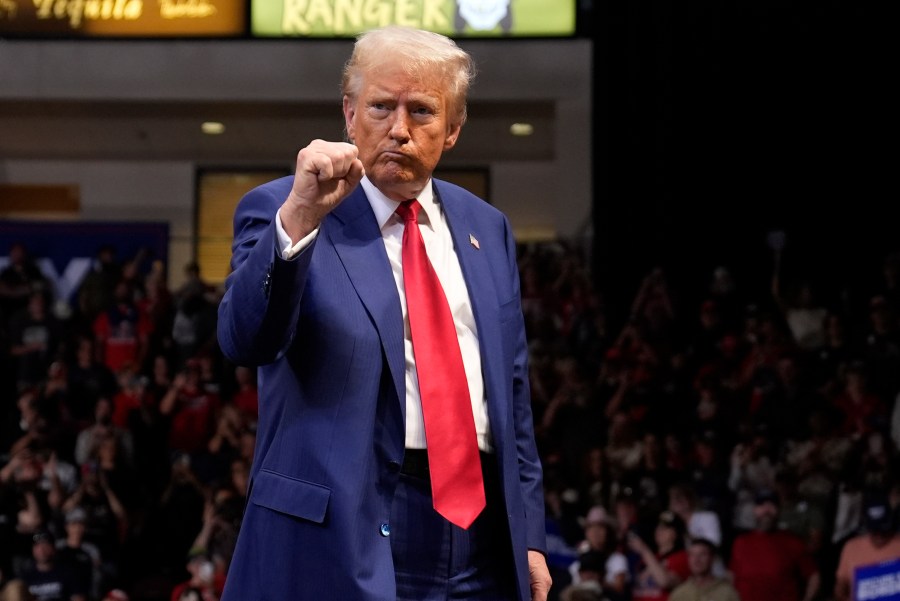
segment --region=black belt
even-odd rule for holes
[[[406,475],[424,480],[430,480],[427,449],[405,449],[404,457],[400,472]],[[490,466],[493,464],[489,461],[490,455],[480,450],[482,469],[486,466]]]
[[[428,458],[426,449],[405,449],[404,456],[400,472],[406,475],[425,480],[430,480]]]

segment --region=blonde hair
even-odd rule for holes
[[[409,75],[421,78],[437,78],[445,82],[450,101],[450,108],[459,125],[465,123],[467,115],[466,101],[469,88],[476,72],[474,60],[451,39],[441,34],[402,26],[387,26],[362,33],[357,39],[351,56],[344,67],[341,90],[343,95],[355,100],[360,92],[366,74],[380,68],[391,67],[400,68]]]

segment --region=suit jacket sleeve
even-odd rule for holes
[[[225,294],[219,307],[218,338],[223,354],[236,364],[254,366],[273,362],[287,349],[294,337],[299,314],[299,309],[311,257],[315,247],[315,241],[291,260],[282,259],[278,250],[274,217],[289,192],[291,178],[283,178],[252,190],[239,203],[234,219],[234,240],[232,248],[231,274],[227,277]]]
[[[530,390],[528,360],[528,350],[524,320],[521,303],[521,294],[515,243],[508,220],[504,217],[506,232],[507,257],[514,290],[513,300],[516,329],[512,390],[516,440],[520,473],[520,481],[526,512],[526,537],[528,548],[546,553],[546,533],[543,482],[541,465],[535,439]]]

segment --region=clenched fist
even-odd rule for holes
[[[330,142],[317,139],[298,152],[294,180],[291,192],[279,211],[283,227],[294,243],[313,231],[327,214],[335,208],[358,185],[364,174],[363,164],[358,157],[358,150],[356,146],[342,142]]]

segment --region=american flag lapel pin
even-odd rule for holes
[[[476,249],[480,249],[480,245],[478,240],[474,237],[474,235],[470,233],[469,236],[469,240],[472,246]]]

